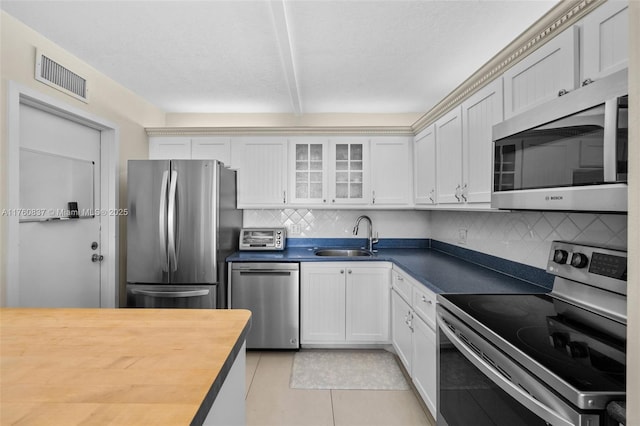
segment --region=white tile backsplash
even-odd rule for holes
[[[545,268],[552,240],[564,240],[627,247],[627,215],[615,215],[582,213],[530,212],[478,212],[432,211],[429,220],[430,237],[434,239],[540,268]],[[459,228],[468,229],[466,244],[458,244]]]
[[[627,216],[583,213],[530,212],[413,211],[382,211],[285,209],[281,210],[244,210],[244,227],[270,227],[285,226],[290,233],[292,224],[300,225],[300,235],[288,235],[293,238],[353,238],[352,232],[357,216],[367,214],[373,221],[374,232],[378,232],[380,238],[430,238],[540,268],[545,268],[552,240],[564,240],[627,247]],[[467,244],[459,244],[459,229],[467,229]],[[358,238],[366,237],[366,226],[361,226]]]
[[[352,232],[356,220],[361,214],[368,215],[372,219],[374,233],[378,232],[380,238],[429,238],[430,234],[428,217],[429,213],[422,211],[376,211],[304,209],[286,209],[282,210],[244,210],[244,227],[272,227],[283,226],[287,228],[290,238],[344,238],[353,237]],[[366,224],[362,223],[357,238],[366,238],[367,234]],[[301,232],[298,236],[291,234],[291,224],[299,224]]]

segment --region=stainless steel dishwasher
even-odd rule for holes
[[[251,327],[247,337],[247,349],[299,349],[300,322],[299,307],[299,263],[257,263],[249,262],[247,263],[231,263],[230,300],[230,307],[236,309],[247,309],[252,312]]]

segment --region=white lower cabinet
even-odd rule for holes
[[[435,331],[424,322],[418,315],[413,317],[413,349],[412,356],[413,360],[411,374],[415,387],[435,419],[437,408],[436,402],[437,390],[437,356],[436,335]]]
[[[394,288],[391,295],[392,302],[392,341],[394,349],[402,362],[406,370],[410,373],[412,369],[413,349],[412,351],[413,341],[413,331],[410,322],[412,311],[410,306],[399,294]]]
[[[437,353],[435,323],[435,294],[411,278],[393,269],[392,274],[394,285],[391,292],[392,308],[392,339],[393,347],[411,378],[418,392],[435,419],[437,414]],[[406,294],[406,290],[395,283],[405,284],[409,282],[412,286],[412,296],[406,300],[401,294]]]
[[[351,262],[302,262],[301,270],[301,344],[313,345],[338,346],[350,344],[383,344],[389,342],[389,299],[390,265],[385,262],[366,262],[366,264]]]

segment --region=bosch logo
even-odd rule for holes
[[[559,201],[563,200],[563,196],[545,196],[545,201]]]

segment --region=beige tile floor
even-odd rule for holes
[[[246,387],[246,410],[248,426],[266,426],[270,425],[287,426],[325,425],[330,426],[347,426],[356,425],[379,426],[435,426],[435,422],[412,391],[350,390],[313,390],[291,389],[289,383],[292,364],[295,352],[290,351],[274,352],[247,351]]]

